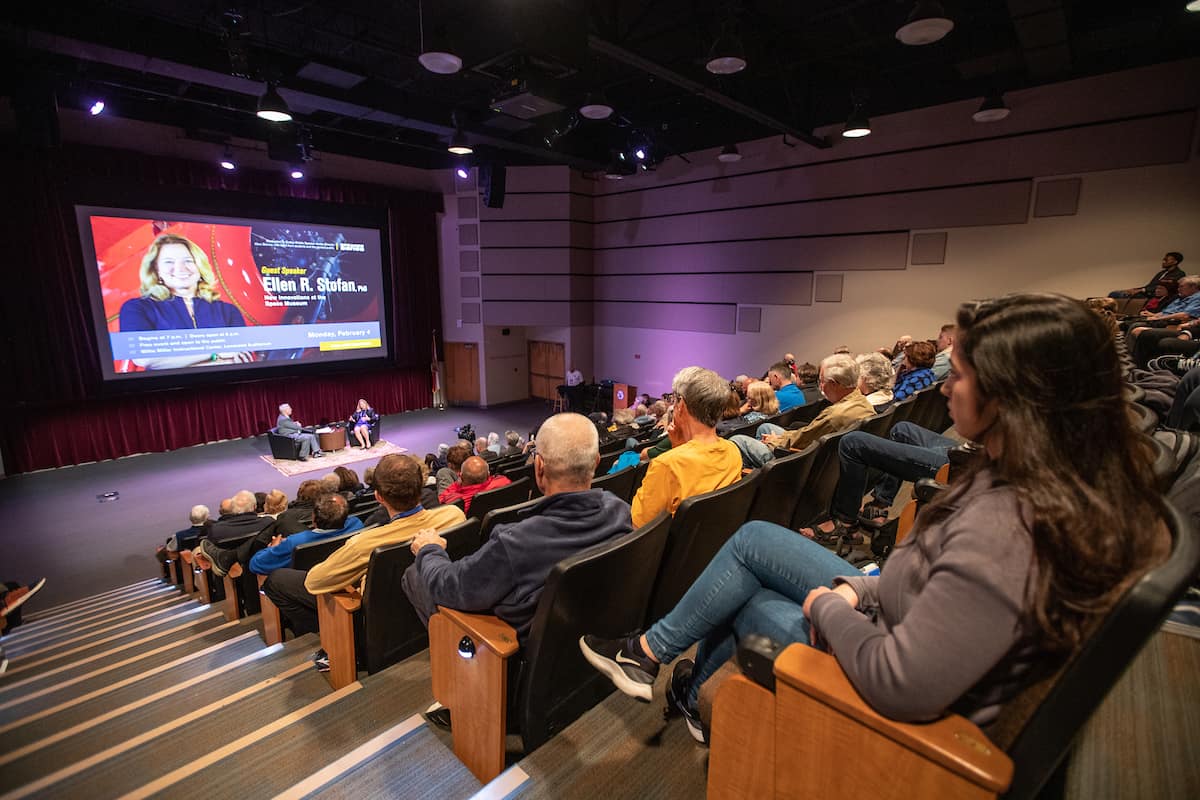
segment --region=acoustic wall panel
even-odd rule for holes
[[[495,221],[483,223],[482,244],[486,247],[528,247],[532,244],[542,247],[588,247],[592,245],[591,224],[563,221],[537,221],[515,222]]]
[[[864,269],[905,269],[908,249],[908,233],[904,231],[839,236],[795,238],[600,250],[590,253],[595,274],[625,274],[765,271],[769,270],[806,271],[821,269],[855,270]],[[489,268],[492,252],[485,254],[485,270]]]
[[[915,233],[912,237],[911,255],[910,260],[912,265],[937,265],[945,263],[947,236],[946,232],[934,232],[930,233]]]
[[[480,279],[477,277],[464,277],[460,279],[460,296],[464,298],[476,298],[480,297]]]
[[[593,227],[595,248],[640,247],[656,245],[750,240],[781,237],[1022,223],[1027,217],[1031,180],[1012,182],[821,201],[766,208],[700,213],[660,220],[597,224]]]
[[[814,285],[814,302],[841,302],[843,291],[843,275],[832,273],[820,273],[815,276]]]
[[[595,326],[720,333],[730,334],[735,332],[737,307],[732,304],[699,304],[640,302],[596,302],[594,306]]]
[[[460,220],[475,219],[479,216],[479,201],[477,197],[471,196],[459,196],[457,200],[458,217]]]
[[[593,279],[594,298],[598,301],[645,301],[695,303],[733,303],[763,305],[809,305],[812,301],[812,272],[789,273],[693,274],[682,278],[677,275],[613,276],[598,276]]]
[[[1078,178],[1043,181],[1037,184],[1033,216],[1038,217],[1071,216],[1077,213],[1082,180]]]
[[[573,216],[572,209],[571,195],[564,193],[506,194],[504,208],[484,207],[481,211],[482,219],[489,222],[502,221],[538,220],[543,221],[574,219],[588,220],[590,216],[590,210],[588,216]],[[508,175],[516,174],[517,170],[509,170]]]
[[[550,302],[514,301],[485,301],[483,305],[483,321],[487,325],[570,326],[591,325],[593,320],[592,304],[588,302],[577,302],[555,301]]]
[[[459,250],[460,260],[460,272],[479,272],[480,251],[476,250]]]
[[[591,301],[591,279],[587,277],[579,277],[566,275],[550,276],[502,275],[504,276],[485,276],[482,283],[483,298],[489,301],[498,300],[534,300]]]
[[[737,330],[740,332],[760,332],[761,328],[761,315],[762,311],[761,307],[751,306],[741,306],[738,310],[738,315]]]
[[[481,254],[482,258],[482,270],[484,274],[590,274],[592,270],[592,251],[569,248],[547,248],[505,249],[484,249]]]
[[[463,324],[478,324],[481,320],[480,304],[477,302],[472,303],[461,303],[461,316]]]
[[[459,242],[460,246],[473,246],[479,244],[479,226],[476,222],[471,224],[461,224],[458,226],[459,234]]]

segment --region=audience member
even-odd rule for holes
[[[438,471],[436,475],[436,489],[439,496],[453,484],[458,481],[463,462],[471,455],[470,447],[460,444],[449,448],[447,455],[447,467]]]
[[[906,347],[913,342],[913,336],[905,334],[899,337],[888,354],[892,361],[893,368],[898,374],[902,366]]]
[[[672,390],[676,397],[673,420],[667,428],[672,449],[652,460],[632,504],[632,519],[635,527],[640,527],[666,509],[672,515],[684,499],[729,485],[739,479],[741,474],[741,460],[735,447],[716,434],[715,427],[729,394],[728,383],[715,372],[696,366],[681,369],[672,380]]]
[[[1139,328],[1162,328],[1175,324],[1183,323],[1200,317],[1200,275],[1189,275],[1178,280],[1178,293],[1176,298],[1159,313],[1145,313],[1125,324],[1126,329],[1136,335]]]
[[[1177,297],[1178,283],[1174,280],[1161,280],[1156,286],[1153,294],[1142,308],[1142,312],[1157,313],[1161,312]]]
[[[496,456],[500,456],[500,452],[502,448],[500,436],[497,432],[493,431],[487,435],[487,444],[488,450],[495,454]]]
[[[499,458],[498,454],[489,449],[488,442],[488,438],[484,437],[478,437],[475,442],[475,455],[484,459],[490,462]]]
[[[522,444],[520,434],[512,430],[505,431],[505,443],[500,452],[501,457],[507,457],[520,455],[522,451],[521,444]]]
[[[346,466],[338,466],[333,470],[339,479],[339,485],[337,491],[340,493],[348,500],[352,499],[362,487],[357,473],[352,469]]]
[[[764,421],[779,412],[779,406],[774,392],[766,381],[755,381],[748,386],[748,396],[744,404],[738,407],[739,416],[719,422],[716,429],[719,435],[724,435],[740,427]]]
[[[777,401],[781,412],[785,412],[805,404],[805,394],[799,386],[792,382],[792,373],[790,367],[784,362],[778,362],[770,367],[766,379],[772,389],[776,394]]]
[[[936,341],[936,347],[937,353],[931,368],[935,381],[943,380],[950,371],[950,356],[953,346],[955,325],[951,323],[942,326]]]
[[[297,490],[295,501],[283,512],[276,519],[276,532],[284,536],[310,529],[312,524],[312,511],[316,500],[323,492],[322,484],[318,481],[309,479],[302,481]]]
[[[323,475],[318,479],[325,493],[335,493],[339,491],[342,481],[341,477],[335,472],[331,472]]]
[[[266,492],[256,491],[254,493],[256,501],[256,513],[261,514],[263,513],[267,496]]]
[[[1109,297],[1118,299],[1148,297],[1153,295],[1156,286],[1163,280],[1180,281],[1186,273],[1178,266],[1183,260],[1183,254],[1176,252],[1168,252],[1163,257],[1160,269],[1148,283],[1143,286],[1110,292]]]
[[[409,541],[422,529],[444,530],[465,520],[463,513],[453,505],[424,510],[420,505],[421,461],[408,455],[388,454],[379,461],[375,474],[377,499],[389,511],[389,524],[359,532],[325,560],[307,572],[286,567],[272,571],[262,590],[278,607],[296,636],[318,630],[316,595],[336,592],[352,586],[361,590],[371,554],[376,547]],[[315,657],[318,670],[328,671],[328,660],[322,650]]]
[[[1185,373],[1177,386],[1173,403],[1164,420],[1164,424],[1168,427],[1179,430],[1200,431],[1200,364],[1195,364],[1196,359],[1192,358],[1187,362],[1192,365]]]
[[[364,470],[363,479],[364,486],[356,493],[356,499],[366,496],[374,497],[374,466],[369,466]]]
[[[775,447],[801,450],[825,435],[843,430],[855,422],[872,416],[876,411],[858,388],[858,367],[853,358],[841,353],[824,358],[819,369],[819,383],[822,394],[830,403],[813,421],[799,430],[789,431],[770,423],[765,423],[757,430],[760,440],[739,434],[730,440],[740,451],[744,465],[751,469],[762,466],[773,459]]]
[[[855,361],[859,369],[859,379],[858,388],[878,414],[894,403],[893,383],[896,375],[889,359],[880,353],[866,353],[856,357]]]
[[[905,349],[903,369],[898,372],[893,391],[895,401],[899,402],[920,390],[929,386],[935,382],[934,374],[931,368],[936,356],[936,345],[927,341],[916,341],[909,344]]]
[[[445,442],[439,443],[435,457],[435,462],[432,466],[434,473],[446,467],[447,465],[447,456],[450,446]]]
[[[451,504],[459,500],[463,501],[465,512],[469,513],[473,497],[482,492],[508,485],[512,482],[504,476],[490,476],[487,462],[479,456],[472,456],[463,462],[459,480],[439,495],[440,503]]]
[[[822,399],[819,389],[819,368],[812,363],[806,362],[797,366],[793,382],[800,388],[804,395],[806,404],[817,402]]]
[[[533,477],[545,497],[519,522],[496,526],[487,542],[473,554],[453,563],[445,551],[445,541],[433,530],[420,530],[410,545],[417,561],[403,574],[402,587],[424,623],[439,605],[468,612],[493,613],[516,629],[520,642],[524,644],[548,573],[560,560],[632,530],[629,506],[613,494],[589,487],[599,459],[599,440],[591,422],[579,414],[557,414],[540,427]]]
[[[207,537],[212,525],[210,518],[210,511],[207,506],[198,504],[192,507],[189,514],[190,527],[173,533],[162,546],[158,546],[155,554],[166,575],[166,562],[169,551],[177,552],[194,547],[202,539]]]
[[[269,517],[260,516],[255,512],[256,503],[253,491],[243,490],[236,493],[231,499],[231,513],[218,519],[210,528],[206,540],[216,544],[230,539],[258,534],[265,529],[276,525],[276,521]]]
[[[679,661],[668,685],[668,705],[683,714],[693,737],[707,739],[696,712],[698,687],[734,654],[737,639],[754,632],[781,643],[805,643],[831,652],[856,692],[880,715],[901,721],[933,720],[952,708],[985,729],[1023,688],[1051,676],[1077,649],[1130,584],[1170,551],[1161,498],[1152,485],[1151,452],[1127,419],[1117,353],[1101,323],[1076,301],[1049,295],[1023,295],[964,306],[958,316],[959,335],[946,388],[952,418],[961,434],[983,444],[985,456],[921,513],[912,535],[893,552],[882,577],[867,577],[820,546],[770,522],[749,522],[735,533],[671,612],[641,635],[612,640],[586,635],[580,644],[585,657],[624,693],[648,701],[659,669],[699,642],[696,659]]]
[[[277,488],[267,493],[263,508],[263,514],[277,520],[278,516],[287,509],[288,501],[286,494]]]

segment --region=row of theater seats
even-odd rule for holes
[[[763,519],[798,528],[824,513],[838,478],[837,446],[846,431],[827,435],[800,453],[786,453],[729,487],[685,500],[673,518],[663,515],[631,534],[561,562],[546,582],[526,649],[518,651],[515,632],[496,617],[443,609],[431,619],[428,634],[400,589],[400,577],[414,559],[406,543],[377,548],[370,559],[365,597],[345,592],[323,596],[319,607],[322,645],[331,659],[330,682],[336,688],[352,683],[360,666],[372,674],[430,646],[434,696],[450,709],[472,709],[454,717],[455,752],[480,780],[489,780],[503,768],[505,731],[519,732],[528,753],[587,710],[613,690],[581,657],[576,642],[583,632],[616,637],[659,618],[676,603],[728,538],[747,519]],[[788,688],[777,693],[739,677],[720,692],[714,710],[714,769],[710,771],[710,795],[745,796],[746,742],[752,742],[759,767],[770,757],[772,770],[750,769],[775,794],[776,768],[787,771],[794,763],[785,732],[814,724],[792,715],[793,691],[815,693],[813,713],[822,721],[857,697],[831,658],[808,648],[790,648],[774,668]],[[952,717],[931,726],[908,726],[887,721],[867,709],[856,709],[855,736],[884,739],[884,758],[932,760],[940,771],[934,787],[962,789],[964,776],[994,793],[1004,779],[1004,753],[965,720]],[[486,541],[495,525],[507,522],[538,501],[532,481],[523,474],[511,485],[475,496],[470,520],[443,533],[452,560],[467,556]],[[904,419],[935,429],[946,428],[945,404],[935,385],[852,428],[885,436],[892,425]],[[645,471],[646,464],[595,480],[594,485],[630,500]],[[339,539],[299,546],[292,561],[297,568],[310,568],[343,543]],[[1178,576],[1179,562],[1200,559],[1178,538],[1175,558],[1141,582],[1157,585]],[[263,607],[264,635],[268,642],[281,640],[277,613]],[[1157,471],[1164,486],[1173,478],[1171,455],[1160,444]],[[1144,430],[1154,430],[1153,412],[1131,404]],[[918,744],[918,732],[940,730],[933,745]],[[798,409],[789,423],[813,418],[815,410]],[[812,668],[822,677],[814,680],[795,676]],[[226,579],[226,597],[238,595],[234,584]],[[1154,626],[1142,625],[1139,648]],[[817,785],[824,786],[830,768],[824,766]],[[843,686],[847,691],[830,695],[827,686]],[[1133,605],[1142,610],[1147,604],[1139,594]],[[1130,642],[1125,624],[1119,641]],[[1136,647],[1121,656],[1127,664]]]

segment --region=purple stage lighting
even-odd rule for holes
[[[102,100],[95,100],[88,109],[91,116],[98,116],[105,110],[105,102]]]

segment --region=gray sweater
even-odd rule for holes
[[[812,604],[812,622],[858,692],[878,713],[902,721],[928,720],[949,710],[965,715],[982,727],[995,719],[1001,705],[1020,691],[1038,657],[1025,622],[1034,567],[1030,526],[1013,489],[996,483],[989,470],[981,471],[949,517],[924,530],[895,550],[881,576],[837,578],[852,587],[860,598],[857,611],[837,596],[823,595]]]

